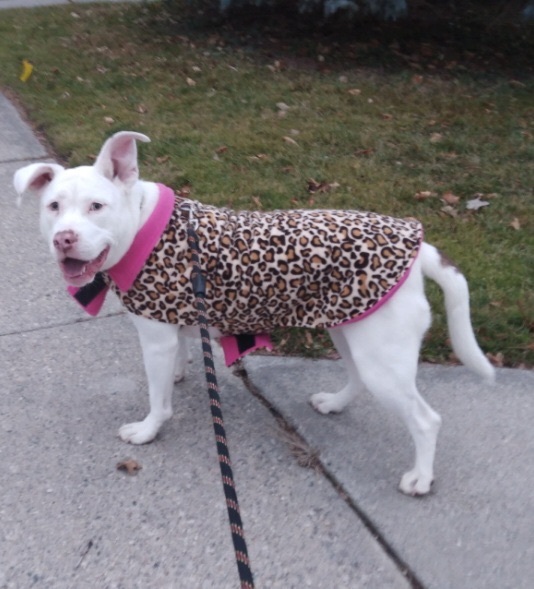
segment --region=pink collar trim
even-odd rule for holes
[[[173,190],[159,183],[159,199],[152,213],[136,235],[128,251],[118,263],[106,272],[122,292],[127,292],[132,286],[153,249],[159,241],[162,234],[168,223],[174,209],[175,197]]]

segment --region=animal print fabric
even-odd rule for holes
[[[224,334],[269,333],[277,326],[330,327],[361,318],[373,310],[391,294],[405,278],[418,253],[423,233],[421,224],[415,220],[405,220],[365,212],[324,210],[302,210],[263,212],[236,211],[205,205],[178,197],[170,220],[162,236],[130,290],[122,292],[107,278],[122,303],[130,312],[152,319],[178,325],[196,325],[197,315],[191,283],[191,265],[186,232],[187,224],[179,208],[184,203],[192,207],[199,241],[202,268],[206,277],[206,304],[209,323]]]

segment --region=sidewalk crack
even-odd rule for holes
[[[314,469],[320,474],[327,479],[340,497],[354,513],[385,553],[393,562],[401,574],[406,578],[412,589],[426,589],[416,574],[388,542],[369,517],[352,499],[343,486],[321,461],[319,452],[311,447],[307,441],[297,430],[262,394],[258,387],[253,384],[243,364],[239,362],[234,370],[234,374],[241,379],[247,389],[272,415],[280,429],[284,441],[290,448],[300,466]]]

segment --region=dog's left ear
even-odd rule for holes
[[[150,142],[150,140],[147,136],[139,133],[127,131],[123,131],[115,134],[105,142],[95,162],[94,167],[100,174],[111,180],[119,179],[122,182],[129,185],[133,184],[138,180],[139,174],[137,160],[137,152],[136,141]]]

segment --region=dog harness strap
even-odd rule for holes
[[[189,218],[187,228],[187,239],[190,250],[193,267],[191,278],[193,286],[201,336],[206,378],[213,425],[217,448],[220,469],[230,525],[241,589],[254,589],[254,584],[240,512],[223,419],[221,402],[211,345],[204,299],[205,295],[205,280],[200,267],[198,238],[194,229],[191,218]],[[182,212],[187,210],[182,206]]]
[[[91,315],[97,315],[103,304],[109,287],[102,272],[98,272],[92,282],[78,289],[71,288],[70,286],[69,291],[78,303]]]

